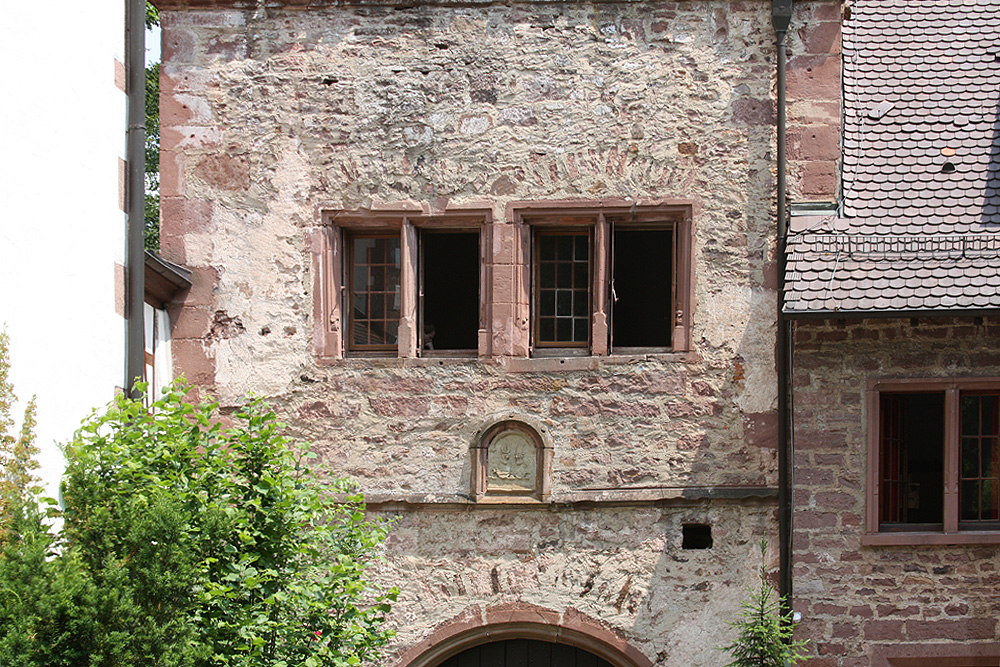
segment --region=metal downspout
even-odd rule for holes
[[[126,64],[127,80],[126,87],[128,103],[127,114],[127,138],[126,157],[127,165],[126,212],[127,222],[125,267],[126,277],[126,298],[125,309],[126,331],[124,389],[134,399],[142,395],[134,389],[135,382],[142,379],[144,367],[144,220],[145,208],[144,185],[145,157],[144,153],[145,131],[145,0],[128,0],[126,7]]]
[[[792,479],[791,418],[789,408],[790,373],[788,323],[783,313],[786,261],[787,223],[786,198],[787,194],[786,177],[786,35],[792,14],[792,0],[772,0],[772,19],[776,34],[777,80],[776,100],[777,122],[777,300],[776,365],[778,388],[778,432],[779,514],[778,518],[779,536],[779,593],[782,599],[783,613],[790,611],[792,592]]]

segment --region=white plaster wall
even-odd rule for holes
[[[122,381],[124,357],[124,319],[115,313],[115,265],[124,261],[125,217],[118,205],[119,160],[125,147],[126,97],[115,85],[115,60],[124,61],[124,3],[120,0],[54,0],[43,3],[6,3],[0,18],[0,72],[4,101],[0,110],[0,325],[5,324],[11,340],[12,380],[22,405],[34,393],[38,399],[38,437],[46,485],[54,492],[64,463],[55,443],[66,441],[89,411],[108,402]]]

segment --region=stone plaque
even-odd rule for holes
[[[486,479],[487,492],[532,492],[536,491],[537,475],[537,453],[535,443],[528,435],[518,430],[507,430],[494,437],[488,448]]]

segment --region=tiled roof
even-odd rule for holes
[[[841,218],[794,223],[789,239],[786,281],[786,313],[983,309],[1000,307],[1000,0],[855,0],[843,28],[843,194]],[[860,251],[876,237],[884,237],[884,253]]]

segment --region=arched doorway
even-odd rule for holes
[[[614,667],[609,662],[580,647],[535,639],[517,638],[486,643],[472,647],[439,663],[436,667]]]
[[[653,667],[652,663],[623,636],[604,624],[574,609],[559,612],[524,603],[509,603],[482,610],[472,607],[436,629],[432,634],[397,657],[392,667]]]

